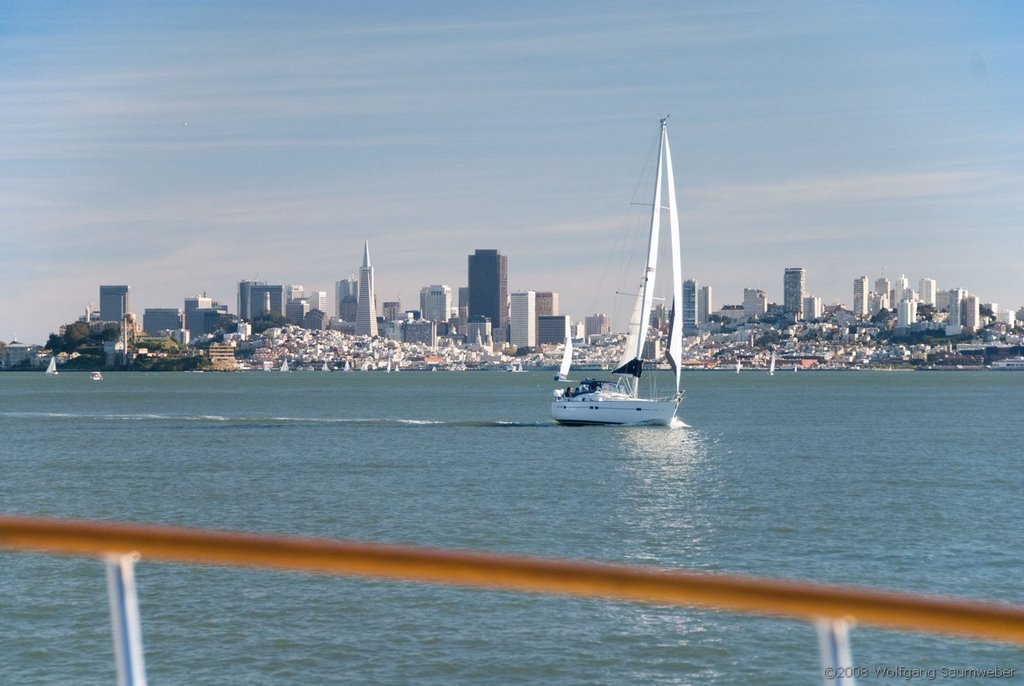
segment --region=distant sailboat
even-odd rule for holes
[[[567,381],[572,357],[572,341],[571,336],[567,336],[565,340],[564,349],[562,358],[558,374],[554,378],[555,381]]]
[[[771,357],[769,371],[769,375],[773,376],[775,372],[776,362],[776,357],[774,352]]]
[[[742,368],[742,362],[739,360],[737,360],[735,370],[737,374],[741,372]]]
[[[58,373],[56,366],[56,359],[55,355],[51,357],[48,366],[45,373],[48,375],[57,375]]]
[[[321,369],[322,372],[329,372],[330,370],[326,361],[324,361],[324,362]]]
[[[288,360],[286,358],[282,363],[280,367],[280,371],[285,372],[286,372],[290,371],[289,366]]]

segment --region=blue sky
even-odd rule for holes
[[[333,292],[333,281],[357,273],[363,241],[369,239],[380,301],[396,299],[415,309],[422,285],[466,285],[466,256],[476,248],[498,248],[509,256],[509,286],[560,292],[562,310],[576,318],[604,310],[620,323],[627,307],[613,292],[633,289],[618,260],[641,220],[646,184],[659,117],[669,113],[682,225],[685,275],[713,288],[716,305],[741,302],[743,287],[757,287],[781,301],[783,268],[803,265],[811,294],[849,305],[855,276],[935,277],[940,288],[962,287],[1004,308],[1024,306],[1024,4],[1016,2],[787,3],[603,2],[440,3],[274,2],[7,2],[0,5],[0,289],[0,339],[38,341],[97,301],[100,283],[130,283],[133,308],[180,306],[184,297],[204,292],[234,309],[238,280],[255,278]]]

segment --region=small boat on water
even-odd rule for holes
[[[45,373],[52,376],[58,374],[56,367],[56,359],[55,355],[51,357],[48,366]]]
[[[681,327],[682,285],[678,213],[666,118],[662,120],[654,192],[648,236],[647,260],[641,278],[627,333],[625,349],[613,372],[621,377],[621,381],[582,380],[576,388],[556,389],[551,404],[552,418],[562,425],[672,425],[681,400],[680,382],[682,347]],[[674,395],[641,397],[639,389],[654,297],[660,227],[664,210],[668,211],[672,272],[672,288],[671,323],[666,358],[674,373]],[[663,185],[667,193],[667,205],[662,200]]]
[[[100,371],[94,371],[92,372],[91,373],[91,379],[94,381],[102,381],[103,377]]]

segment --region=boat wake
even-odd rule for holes
[[[349,418],[327,417],[296,417],[282,416],[268,417],[215,415],[211,414],[189,415],[156,414],[148,413],[117,414],[38,412],[2,412],[0,416],[22,419],[45,419],[103,421],[175,422],[198,425],[257,427],[312,425],[389,426],[429,427],[508,428],[532,428],[553,426],[552,422],[520,422],[508,420],[447,420],[404,418]]]

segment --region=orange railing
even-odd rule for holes
[[[255,567],[500,589],[616,599],[811,620],[851,620],[858,624],[893,629],[944,634],[1024,645],[1024,607],[961,599],[940,598],[851,587],[648,568],[317,539],[295,538],[153,526],[11,517],[0,517],[0,547],[100,557],[134,554],[148,560]]]

